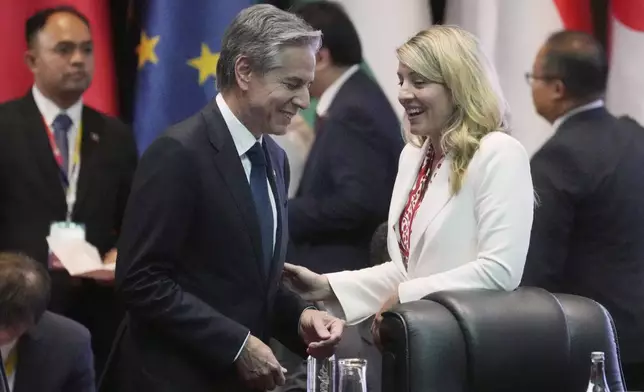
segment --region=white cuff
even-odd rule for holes
[[[240,348],[233,361],[234,363],[237,360],[246,344],[250,336],[250,332],[249,332],[246,338]]]

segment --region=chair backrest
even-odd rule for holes
[[[590,370],[590,352],[603,351],[606,356],[606,376],[612,392],[625,391],[615,330],[611,317],[601,305],[589,299],[573,295],[553,294],[541,289],[527,287],[511,292],[485,290],[477,291],[450,291],[435,293],[422,300],[400,305],[385,314],[380,332],[383,345],[383,392],[516,392],[583,392],[587,386]]]

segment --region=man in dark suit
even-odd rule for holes
[[[310,150],[297,193],[289,202],[289,221],[291,245],[288,257],[290,262],[304,266],[318,273],[325,273],[365,268],[370,265],[370,243],[377,226],[386,220],[403,143],[400,124],[388,100],[376,82],[360,68],[363,59],[360,39],[352,22],[339,3],[326,1],[304,2],[293,9],[294,13],[322,32],[323,40],[322,47],[316,57],[315,78],[310,88],[311,95],[319,99],[316,107],[315,140]],[[281,359],[300,370],[289,373],[284,392],[306,390],[306,365],[278,344],[272,344]],[[347,330],[338,350],[345,356],[357,356],[362,354],[360,333],[364,326],[350,326]]]
[[[115,367],[123,360],[132,362],[126,369],[113,371],[105,381],[119,391],[188,391],[195,392],[265,390],[284,383],[284,371],[266,343],[272,335],[302,355],[326,356],[332,354],[342,332],[343,322],[323,312],[313,309],[280,283],[288,239],[287,210],[288,167],[285,155],[268,134],[283,134],[296,111],[309,105],[308,85],[312,81],[320,34],[294,15],[268,5],[256,5],[240,12],[224,34],[221,55],[217,67],[217,86],[220,94],[200,112],[171,128],[147,149],[140,161],[125,216],[116,270],[117,289],[126,302],[127,324],[115,352]]]
[[[50,296],[50,278],[44,266],[25,255],[10,253],[0,253],[0,350],[2,354],[2,365],[0,369],[0,391],[2,391],[3,377],[10,392],[95,392],[93,360],[89,331],[76,322],[45,310]]]
[[[552,35],[537,55],[532,72],[528,76],[532,83],[533,99],[538,113],[555,126],[555,134],[531,159],[532,176],[539,203],[535,211],[531,242],[522,284],[541,287],[553,292],[576,294],[594,299],[606,307],[615,321],[620,345],[620,354],[629,389],[644,389],[644,246],[644,184],[641,180],[641,171],[644,166],[644,134],[637,124],[617,119],[605,110],[603,100],[607,77],[607,61],[601,46],[591,37],[581,32],[565,31]]]
[[[36,12],[26,23],[27,52],[25,58],[34,75],[35,85],[24,97],[0,105],[0,223],[0,250],[21,251],[42,263],[50,265],[53,280],[51,310],[81,322],[92,332],[98,372],[110,350],[114,334],[123,313],[116,304],[111,285],[88,279],[71,278],[54,258],[49,259],[47,240],[52,223],[69,221],[84,229],[86,240],[97,248],[107,263],[116,259],[115,246],[137,159],[134,137],[125,125],[92,109],[82,102],[82,95],[90,84],[94,70],[91,34],[88,19],[72,7],[59,7]]]
[[[398,165],[398,159],[403,147],[400,124],[389,102],[380,88],[360,67],[362,61],[361,44],[354,26],[342,8],[336,3],[323,1],[303,4],[293,11],[323,34],[323,45],[317,55],[315,79],[310,88],[311,95],[318,98],[316,129],[316,139],[310,151],[297,194],[289,203],[289,225],[293,249],[289,259],[318,273],[325,273],[364,268],[369,265],[369,246],[376,227],[386,219]]]
[[[638,123],[635,119],[627,115],[624,115],[619,117],[620,121],[626,122],[632,126],[640,127],[641,129],[642,125]]]

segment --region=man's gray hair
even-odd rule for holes
[[[294,14],[279,9],[274,6],[266,4],[261,4],[246,8],[239,13],[225,31],[222,41],[222,46],[216,72],[217,90],[223,91],[235,85],[235,63],[241,55],[249,58],[253,70],[264,74],[269,71],[280,66],[280,53],[283,48],[294,46],[310,46],[316,53],[321,45],[321,32],[314,29],[302,19]]]

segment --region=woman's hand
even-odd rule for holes
[[[383,319],[382,314],[392,308],[396,305],[400,303],[398,292],[397,290],[383,305],[374,318],[371,327],[371,331],[374,343],[382,352],[382,346],[379,333],[381,323]]]
[[[333,297],[333,293],[328,280],[326,276],[315,273],[304,267],[291,264],[285,263],[283,271],[282,282],[289,288],[301,296],[306,301],[314,302],[327,300]]]

